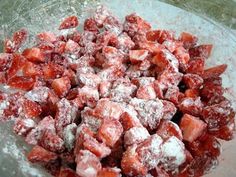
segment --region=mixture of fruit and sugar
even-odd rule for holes
[[[123,23],[103,6],[99,6],[92,17],[86,19],[83,23],[83,31],[78,31],[79,19],[75,16],[71,16],[64,19],[58,29],[62,31],[64,35],[57,35],[51,32],[45,31],[36,35],[35,45],[29,48],[23,49],[22,44],[26,41],[28,34],[27,29],[22,29],[14,33],[12,37],[5,40],[4,47],[4,53],[0,53],[0,121],[6,121],[10,120],[14,122],[13,131],[24,138],[26,143],[32,145],[32,150],[28,153],[27,157],[30,162],[40,164],[54,176],[59,177],[127,177],[131,176],[144,177],[199,177],[210,171],[217,164],[220,153],[220,144],[218,139],[231,140],[235,129],[235,113],[229,100],[225,98],[221,75],[227,68],[226,64],[220,65],[205,69],[205,61],[209,58],[213,46],[209,44],[198,44],[198,38],[192,34],[183,31],[178,37],[173,31],[161,29],[153,29],[149,23],[135,13],[126,16]]]

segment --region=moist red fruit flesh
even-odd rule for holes
[[[58,29],[63,31],[63,35],[58,35],[49,31],[40,32],[36,36],[36,45],[25,49],[23,45],[27,39],[28,33],[26,29],[22,29],[16,32],[4,42],[4,53],[0,53],[0,82],[6,92],[0,91],[0,122],[14,120],[13,132],[23,137],[27,143],[34,146],[27,156],[30,162],[40,164],[55,177],[119,177],[123,176],[152,177],[162,176],[167,177],[177,176],[182,177],[194,176],[198,177],[203,175],[215,164],[221,152],[218,138],[229,141],[234,138],[235,122],[235,113],[229,100],[224,97],[224,89],[221,76],[227,69],[226,63],[205,69],[205,63],[211,54],[213,46],[209,44],[198,44],[198,36],[184,31],[177,37],[173,31],[162,29],[153,29],[147,21],[135,13],[126,16],[124,24],[104,6],[98,6],[94,15],[85,19],[83,26],[78,28],[79,22],[78,18],[73,15],[63,19]]]

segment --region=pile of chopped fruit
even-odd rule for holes
[[[99,6],[92,17],[85,20],[83,33],[75,29],[79,23],[76,16],[70,16],[61,23],[59,30],[68,31],[67,35],[56,35],[51,32],[43,32],[37,35],[35,47],[20,50],[28,35],[27,30],[22,29],[14,33],[12,38],[6,40],[4,46],[4,53],[0,53],[0,82],[5,91],[0,91],[0,120],[14,120],[14,132],[23,137],[27,143],[34,146],[27,156],[30,162],[40,164],[53,175],[59,177],[112,177],[127,176],[150,177],[166,177],[170,176],[183,177],[193,176],[198,177],[204,174],[217,164],[217,158],[220,154],[220,144],[217,139],[232,140],[235,126],[234,118],[235,114],[229,101],[223,96],[224,90],[220,76],[228,66],[224,64],[204,69],[205,62],[211,53],[212,45],[208,44],[197,45],[198,37],[184,31],[178,38],[172,31],[164,30],[153,30],[149,23],[134,13],[125,17],[123,24],[103,6]]]

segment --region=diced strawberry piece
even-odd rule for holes
[[[85,104],[90,107],[95,107],[97,103],[97,102],[99,99],[99,93],[97,89],[92,87],[86,86],[83,87],[79,89],[79,94],[80,100],[81,100],[83,104]]]
[[[179,64],[179,63],[176,57],[166,49],[163,49],[161,50],[153,57],[152,62],[157,65],[160,69],[161,70],[163,70],[167,68],[168,67],[169,67],[175,71],[178,72]]]
[[[183,81],[186,86],[191,89],[196,89],[200,88],[203,84],[203,80],[202,77],[198,76],[200,75],[194,74],[185,74],[183,77]]]
[[[68,101],[67,99],[63,98],[58,102],[57,101],[56,108],[57,106],[57,111],[55,117],[55,125],[57,132],[57,133],[61,138],[62,136],[62,135],[64,127],[74,122],[75,119],[77,115],[77,107]]]
[[[207,122],[209,131],[210,130],[214,130],[213,131],[229,123],[234,116],[235,114],[231,107],[231,105],[229,101],[228,100],[224,100],[219,103],[204,107],[202,111],[202,115],[203,119]]]
[[[182,99],[180,103],[179,104],[179,108],[183,113],[187,113],[195,116],[199,116],[201,113],[203,107],[203,103],[201,102],[200,97],[195,98],[191,98],[190,97]]]
[[[42,110],[40,105],[37,103],[33,101],[29,100],[25,99],[27,100],[24,100],[23,105],[23,110],[26,115],[26,116],[31,117],[37,117],[41,114]]]
[[[123,61],[123,57],[124,57],[116,48],[108,46],[104,46],[106,47],[103,47],[102,53],[104,57],[102,66],[106,68],[107,67],[109,67],[113,65],[119,66],[121,65]]]
[[[197,89],[187,89],[184,94],[185,94],[185,98],[186,97],[196,98],[199,97],[199,90]]]
[[[49,96],[49,88],[42,86],[40,87],[36,87],[30,91],[25,94],[25,97],[29,100],[40,103],[44,103],[48,101],[47,100]]]
[[[63,54],[65,51],[66,42],[62,41],[58,41],[54,42],[54,52],[59,54]]]
[[[25,76],[15,76],[11,78],[10,78],[7,83],[10,86],[14,88],[15,88],[27,91],[32,89],[34,85],[35,81],[33,78]]]
[[[179,102],[179,98],[180,92],[178,87],[169,87],[166,92],[164,98],[167,99],[167,100],[173,102],[171,103],[178,104]]]
[[[57,154],[56,154],[45,149],[41,147],[36,145],[37,146],[34,146],[32,150],[31,150],[27,156],[28,160],[33,163],[41,163],[43,164],[48,163],[52,161],[54,161],[58,158]]]
[[[65,77],[68,77],[70,81],[71,85],[72,86],[76,86],[78,83],[77,77],[75,73],[72,69],[65,69],[63,75],[61,76]]]
[[[3,51],[6,53],[12,53],[16,51],[15,47],[16,49],[16,47],[14,42],[9,39],[5,39],[4,43],[4,47]]]
[[[155,78],[153,77],[137,77],[139,78],[135,78],[131,80],[131,82],[139,87],[142,86],[144,86],[152,84],[155,80]]]
[[[233,119],[228,122],[230,123],[225,124],[227,125],[222,126],[218,129],[214,130],[214,129],[209,131],[209,133],[213,135],[218,138],[228,141],[233,139],[234,137],[235,127],[235,123],[234,119]]]
[[[76,137],[74,150],[74,154],[77,155],[78,155],[80,151],[83,147],[83,144],[85,140],[91,137],[95,137],[95,133],[88,127],[90,126],[83,123],[79,125],[76,132]]]
[[[164,97],[161,84],[160,85],[159,81],[155,80],[157,81],[154,81],[154,89],[156,93],[156,95],[159,99],[163,99]]]
[[[35,64],[31,62],[26,62],[23,67],[22,69],[23,73],[24,76],[28,76],[31,77],[36,76],[40,76],[42,74],[41,69],[41,67],[40,66]]]
[[[191,34],[186,32],[182,32],[179,38],[179,40],[183,42],[183,45],[186,49],[191,48],[195,46],[198,40],[199,39],[195,36]]]
[[[138,44],[141,49],[145,49],[149,51],[150,53],[155,54],[159,52],[160,50],[164,48],[163,46],[156,42],[146,41],[144,42],[139,42]]]
[[[214,77],[218,77],[222,74],[224,73],[227,68],[227,65],[225,64],[221,64],[223,65],[220,65],[204,70],[203,74],[201,75],[203,79],[214,78]]]
[[[185,150],[185,146],[182,141],[175,137],[176,136],[172,136],[162,144],[161,152],[162,150],[162,156],[161,163],[165,170],[167,171],[171,171],[175,169],[185,162],[186,158]]]
[[[138,115],[136,111],[132,106],[128,105],[127,105],[125,110],[124,111],[124,112],[121,116],[120,121],[122,124],[124,131],[128,131],[130,128],[135,127],[142,127],[142,125],[138,118],[137,117]]]
[[[128,35],[128,34],[124,32],[122,33],[117,37],[112,37],[109,42],[112,43],[113,46],[127,53],[127,52],[135,46],[135,44],[132,40]]]
[[[76,173],[76,172],[69,168],[61,168],[58,176],[56,177],[79,177]]]
[[[36,124],[32,119],[28,118],[24,119],[19,118],[17,119],[16,119],[14,124],[13,131],[17,134],[23,136],[25,136],[30,130],[34,128]]]
[[[38,140],[40,140],[42,136],[45,131],[50,131],[54,133],[55,133],[56,129],[55,131],[55,120],[50,116],[46,116],[48,117],[44,117],[38,124],[38,125],[27,134],[26,139],[25,139],[28,144],[36,145],[38,142]]]
[[[4,53],[0,53],[0,72],[5,71],[10,67],[10,63],[11,63],[13,57],[12,54]]]
[[[66,18],[61,22],[61,23],[59,27],[59,30],[73,28],[77,27],[79,23],[78,18],[75,16],[70,16]]]
[[[161,89],[164,90],[165,90],[170,87],[177,86],[182,79],[183,74],[178,72],[171,71],[171,70],[167,68],[168,69],[166,69],[158,75],[157,82],[158,82]]]
[[[13,54],[13,57],[11,65],[7,72],[7,77],[8,79],[16,75],[19,70],[20,72],[20,69],[24,66],[25,60],[25,59],[22,55],[18,54]]]
[[[121,170],[117,168],[101,168],[103,169],[99,171],[97,177],[121,177]]]
[[[86,138],[84,142],[83,143],[83,147],[88,150],[94,154],[99,158],[103,158],[107,156],[111,153],[111,149],[104,144],[103,143],[99,143],[95,138],[91,137],[90,138]]]
[[[111,147],[113,147],[115,143],[119,140],[120,137],[123,132],[123,128],[121,124],[118,120],[115,119],[105,118],[102,123],[98,131],[98,139],[99,139],[105,143],[107,145]]]
[[[142,142],[150,136],[150,135],[146,128],[145,128],[141,126],[137,127],[133,127],[126,131],[124,137],[124,143],[126,147],[141,143]]]
[[[90,31],[93,32],[98,32],[99,31],[97,25],[96,26],[96,21],[92,18],[87,18],[84,23],[84,30]]]
[[[116,66],[111,66],[111,67],[104,69],[97,73],[100,78],[105,81],[113,81],[118,79],[124,76],[124,69],[120,67]]]
[[[201,57],[206,59],[209,58],[210,55],[212,50],[213,45],[211,44],[203,44],[205,45],[200,45],[189,49],[189,54],[191,58],[196,57]]]
[[[169,40],[167,40],[163,42],[162,45],[165,46],[166,50],[167,49],[172,53],[178,48],[183,46],[183,43],[179,41]]]
[[[78,79],[80,84],[83,85],[94,87],[96,87],[100,84],[101,80],[100,77],[95,74],[91,73],[85,74],[86,73],[82,73],[78,75]]]
[[[13,34],[13,41],[17,47],[17,51],[21,45],[25,42],[28,36],[28,31],[25,29],[23,28],[17,31]]]
[[[185,48],[181,47],[178,47],[174,52],[175,57],[178,59],[180,67],[181,70],[185,71],[187,69],[188,63],[190,59],[190,57],[188,52]]]
[[[103,98],[108,96],[110,92],[111,86],[112,86],[111,82],[108,82],[104,81],[106,82],[101,82],[99,85],[99,91],[100,97],[102,97]]]
[[[137,87],[133,84],[132,84],[128,78],[120,78],[113,82],[112,89],[111,88],[110,93],[109,97],[110,97],[112,101],[119,102],[125,102],[129,100],[133,95],[134,97],[135,92]]]
[[[137,98],[149,100],[150,99],[154,99],[156,98],[156,94],[153,84],[149,84],[151,85],[140,86],[137,91],[136,96]]]
[[[184,114],[182,118],[181,119],[180,123],[180,127],[183,133],[183,139],[189,142],[193,142],[195,140],[200,136],[201,136],[204,131],[205,130],[207,125],[201,120],[197,117],[192,116],[188,114]]]
[[[76,159],[77,164],[76,169],[76,173],[81,177],[97,177],[98,170],[99,171],[100,171],[102,167],[100,162],[98,158],[92,153],[87,150],[81,150],[77,156]]]
[[[129,53],[129,57],[132,64],[133,64],[143,61],[148,55],[148,51],[146,50],[130,50]]]
[[[204,82],[202,90],[201,88],[201,92],[200,94],[204,100],[204,101],[208,101],[210,104],[210,102],[215,103],[213,102],[218,102],[220,101],[222,97],[224,92],[224,88],[222,87],[222,83],[216,83],[220,81],[217,81],[222,79],[218,78],[212,78],[208,80],[205,80]]]
[[[96,107],[94,111],[95,111],[95,114],[99,116],[99,117],[103,119],[103,118],[107,117],[114,118],[118,120],[119,120],[120,117],[123,112],[122,108],[120,104],[112,101],[110,101],[107,99],[100,99],[98,102]]]
[[[45,131],[42,136],[40,140],[39,141],[40,145],[44,148],[52,152],[61,152],[65,149],[64,145],[64,141],[57,135],[54,133],[50,131]]]
[[[95,13],[94,18],[95,22],[96,20],[97,26],[102,27],[103,24],[106,18],[111,15],[111,14],[106,7],[105,7],[101,5],[97,7]]]
[[[122,157],[121,164],[122,172],[126,175],[134,175],[132,176],[139,175],[146,175],[148,170],[144,165],[145,164],[141,163],[138,157],[138,155],[136,151],[136,146],[130,146],[124,153]]]
[[[48,42],[43,42],[37,45],[37,47],[42,51],[40,52],[44,53],[45,58],[47,58],[49,56],[50,58],[50,54],[54,51],[54,45],[52,43]]]
[[[182,141],[183,138],[182,133],[178,125],[171,121],[165,120],[163,122],[162,120],[157,130],[157,134],[165,140],[166,140],[172,136],[174,136],[180,140]]]
[[[158,99],[152,100],[145,100],[141,99],[133,98],[130,103],[135,109],[138,113],[139,115],[138,117],[143,126],[152,130],[157,128],[158,125],[163,115],[163,106],[162,102]]]
[[[57,39],[54,33],[50,32],[43,32],[38,34],[37,35],[37,39],[41,41],[39,42],[55,42]]]
[[[78,43],[74,42],[74,41],[69,39],[66,43],[65,48],[65,52],[70,53],[74,53],[79,52],[80,48]]]
[[[171,120],[173,116],[174,116],[177,111],[177,108],[176,107],[172,102],[164,100],[161,100],[163,104],[163,115],[162,119],[169,120]]]
[[[200,75],[203,74],[204,70],[205,62],[204,58],[201,58],[197,57],[193,59],[191,59],[188,63],[188,65],[186,71],[187,73],[198,74]]]
[[[171,40],[174,39],[174,33],[173,31],[163,30],[151,30],[153,31],[148,31],[146,34],[147,40],[152,41],[156,41],[160,43],[162,43],[167,40]]]
[[[30,61],[35,62],[44,62],[45,60],[44,54],[42,52],[39,48],[34,47],[32,48],[28,48],[24,50],[22,54],[24,57]]]
[[[117,35],[118,35],[122,32],[123,28],[121,22],[118,20],[119,19],[113,16],[109,16],[104,20],[103,27],[108,31],[110,31]]]
[[[0,72],[0,84],[6,84],[7,80],[6,73],[4,72]]]
[[[42,68],[43,72],[43,77],[46,79],[54,79],[61,76],[63,72],[63,70],[64,70],[62,66],[55,63],[47,63],[45,66],[44,64]]]
[[[60,77],[62,78],[54,79],[51,85],[54,90],[59,97],[62,97],[66,95],[71,87],[70,80],[68,77]]]
[[[80,37],[80,41],[79,42],[80,46],[85,46],[89,43],[94,41],[96,38],[96,36],[98,41],[99,36],[98,36],[93,32],[88,31],[84,31],[81,35]],[[103,36],[105,38],[106,35],[108,33],[106,33],[105,32],[99,35]],[[105,36],[104,36],[102,35],[105,35]],[[101,47],[103,47],[102,45]]]
[[[157,176],[164,177],[170,177],[170,175],[163,169],[158,166],[156,168],[151,170],[150,173],[153,177],[159,177]]]
[[[154,169],[152,168],[156,167],[160,160],[162,154],[161,147],[161,146],[163,142],[162,138],[156,134],[153,135],[149,137],[138,145],[136,151],[138,155],[138,157],[143,164],[149,169]]]

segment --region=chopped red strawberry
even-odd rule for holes
[[[54,79],[60,77],[63,73],[63,67],[61,65],[54,63],[47,63],[47,65],[43,65],[42,69],[43,71],[43,77],[46,79]]]
[[[205,45],[200,45],[189,49],[189,53],[191,58],[196,57],[201,57],[206,59],[209,58],[210,55],[212,50],[213,45],[211,44],[203,44]]]
[[[100,171],[102,167],[100,162],[98,158],[92,153],[87,150],[81,150],[77,156],[76,157],[76,163],[77,161],[76,169],[76,173],[81,177],[96,177],[98,173],[98,171]]]
[[[130,50],[129,52],[129,56],[131,63],[135,64],[135,63],[143,61],[148,55],[148,51],[146,50]]]
[[[77,27],[79,23],[78,18],[75,16],[70,16],[66,18],[61,22],[61,23],[59,27],[59,30],[73,28]]]
[[[167,121],[169,120],[165,121],[162,121],[159,126],[157,130],[157,134],[163,138],[165,140],[171,137],[172,136],[174,136],[181,140],[183,139],[183,136],[181,131],[178,125],[171,121]]]
[[[78,43],[74,42],[74,41],[69,39],[66,43],[65,46],[65,50],[64,48],[65,52],[70,53],[74,53],[79,51],[80,50],[79,45]]]
[[[93,32],[98,32],[98,26],[97,28],[96,21],[92,18],[87,18],[84,23],[84,30],[90,31]]]
[[[203,80],[202,77],[198,76],[200,75],[194,74],[185,74],[183,77],[183,81],[186,86],[191,89],[196,89],[200,88],[203,84]]]
[[[106,144],[100,143],[94,138],[92,137],[88,138],[87,137],[83,143],[83,147],[88,150],[94,154],[99,158],[103,158],[109,155],[111,152],[110,148],[105,145]]]
[[[179,40],[183,42],[184,47],[188,49],[189,48],[191,48],[195,46],[198,40],[199,39],[195,36],[191,34],[186,32],[182,32],[180,36]]]
[[[200,75],[203,74],[204,70],[205,60],[206,59],[197,57],[193,59],[191,59],[188,63],[188,65],[186,71],[187,73],[198,74]]]
[[[24,50],[22,54],[24,57],[30,61],[35,62],[44,62],[45,60],[44,54],[42,52],[39,48],[33,47],[34,48],[29,48]]]
[[[54,79],[51,85],[54,90],[59,97],[62,97],[66,95],[71,87],[70,83],[71,83],[69,78],[67,77],[60,77],[62,78]]]
[[[214,77],[218,77],[223,73],[224,73],[227,68],[227,65],[225,64],[221,64],[223,65],[220,65],[204,70],[203,74],[201,75],[203,79],[214,78]]]
[[[117,168],[101,168],[103,169],[99,171],[97,177],[121,177],[121,170]]]
[[[9,68],[13,57],[12,54],[4,53],[0,53],[0,72],[5,71]]]
[[[114,145],[119,139],[123,131],[123,128],[120,122],[117,120],[116,119],[104,118],[104,119],[98,131],[98,139],[102,141],[107,145],[111,147],[115,146]]]
[[[25,76],[33,77],[36,76],[40,76],[42,73],[41,67],[40,66],[35,64],[31,62],[26,62],[23,67],[22,69],[24,77]]]
[[[146,36],[148,40],[152,41],[156,41],[160,43],[162,43],[167,40],[171,40],[174,39],[174,33],[172,31],[164,30],[152,30],[154,31],[150,31],[146,33]]]
[[[15,76],[11,78],[10,78],[7,83],[10,86],[14,88],[21,89],[27,91],[31,90],[33,88],[35,81],[33,78],[25,76]]]
[[[137,98],[149,100],[150,99],[154,99],[156,98],[156,94],[153,84],[149,84],[151,85],[140,86],[137,91],[136,96]]]
[[[200,136],[201,136],[204,131],[206,128],[206,123],[205,123],[197,117],[192,116],[188,114],[184,114],[185,115],[181,118],[180,127],[181,131],[182,129],[183,135],[183,139],[189,142],[193,142],[195,140]]]
[[[132,147],[128,147],[128,148],[124,153],[122,158],[121,163],[122,172],[127,175],[131,175],[129,174],[136,175],[146,175],[148,170],[144,165],[144,164],[140,162],[138,155],[136,151],[136,146],[130,146]]]
[[[57,40],[55,34],[51,32],[43,32],[38,34],[37,33],[37,37],[40,41],[41,42],[55,42]]]
[[[25,59],[22,55],[18,54],[13,54],[13,57],[10,68],[7,70],[7,78],[10,78],[16,75],[24,65],[25,61]]]
[[[24,100],[23,105],[23,110],[26,115],[26,116],[34,118],[35,117],[37,117],[41,114],[42,110],[41,106],[37,103],[33,101],[29,100],[25,99],[27,100]]]
[[[33,163],[40,163],[44,164],[50,162],[50,161],[54,161],[58,158],[57,154],[56,154],[45,149],[37,145],[35,146],[34,146],[32,150],[29,152],[27,156],[28,160],[32,162]]]
[[[13,130],[16,134],[24,136],[28,133],[29,133],[29,131],[35,127],[36,123],[30,118],[27,118],[23,119],[19,118],[15,121],[14,125]]]

